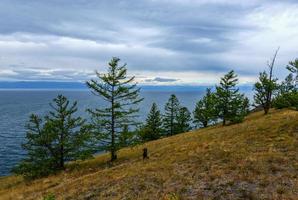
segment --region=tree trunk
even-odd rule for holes
[[[173,106],[173,102],[171,102],[172,106],[171,104],[172,108],[171,109],[171,114],[170,129],[170,136],[174,135],[173,134],[174,119],[174,113]]]
[[[223,124],[221,125],[225,126],[226,124],[226,119],[224,117],[223,122]]]
[[[112,97],[111,104],[112,108],[111,115],[111,162],[112,162],[117,159],[115,144],[115,120],[114,103],[114,85],[112,88]]]
[[[64,164],[63,153],[62,154],[60,158],[60,168],[64,170],[65,168]]]
[[[265,106],[264,109],[264,113],[265,115],[268,114],[269,110],[269,106]]]

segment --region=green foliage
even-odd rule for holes
[[[45,200],[55,200],[56,199],[54,194],[50,194],[46,196],[42,199]]]
[[[262,106],[264,110],[265,114],[267,114],[271,106],[272,101],[271,103],[272,94],[274,94],[277,90],[278,88],[277,79],[272,79],[271,81],[267,73],[265,71],[259,74],[259,81],[255,83],[254,88],[255,92],[254,97],[255,102],[255,106]]]
[[[273,77],[273,69],[276,57],[279,49],[277,49],[272,60],[270,64],[268,64],[269,70],[269,74],[265,71],[259,74],[259,81],[255,83],[254,87],[255,93],[254,97],[255,105],[256,107],[260,106],[264,109],[264,113],[267,114],[272,105],[272,97],[274,97],[278,89],[277,79]]]
[[[242,94],[238,94],[234,100],[232,104],[232,113],[234,113],[233,117],[230,118],[230,122],[233,123],[239,123],[243,121],[244,117],[248,115],[249,111],[249,105],[250,107],[249,100],[249,99]]]
[[[119,136],[119,141],[120,147],[127,147],[133,145],[135,141],[135,133],[134,131],[130,131],[128,127],[128,125],[125,125],[124,124],[123,129],[120,135]]]
[[[278,89],[279,89],[278,91],[278,95],[282,95],[283,94],[292,92],[298,90],[295,87],[295,85],[293,75],[291,72],[279,86]]]
[[[298,88],[298,59],[295,59],[295,61],[290,61],[288,66],[287,64],[287,68],[290,72],[291,77],[292,75],[292,84],[297,92]]]
[[[289,65],[287,65],[287,69],[288,69],[290,73],[282,83],[279,88],[279,92],[277,97],[274,99],[273,106],[278,109],[285,108],[290,108],[292,107],[298,110],[298,59],[294,60],[296,61],[289,62]]]
[[[26,136],[27,142],[21,146],[26,150],[28,154],[26,158],[17,166],[13,170],[14,173],[22,175],[26,178],[35,178],[45,176],[65,168],[65,162],[80,159],[84,159],[90,157],[92,152],[89,145],[90,137],[89,132],[84,120],[80,117],[74,117],[74,115],[77,110],[77,103],[75,102],[71,105],[67,98],[61,95],[60,95],[53,100],[55,104],[54,105],[50,104],[53,111],[50,111],[49,114],[42,119],[36,115],[31,115],[30,120],[26,127],[28,132]]]
[[[234,123],[240,122],[243,120],[247,113],[249,103],[247,98],[242,94],[239,93],[239,89],[236,86],[238,82],[237,76],[234,72],[233,70],[229,72],[222,78],[221,77],[220,85],[216,87],[216,91],[215,95],[216,99],[216,111],[218,118],[222,119],[223,120],[223,124],[224,126],[227,122]]]
[[[177,117],[179,112],[180,106],[179,100],[177,98],[174,94],[172,94],[169,99],[165,106],[165,110],[164,117],[163,116],[164,121],[163,125],[166,135],[170,136],[175,134],[179,133],[177,129]]]
[[[162,135],[163,131],[162,126],[162,117],[160,111],[157,106],[156,103],[153,103],[149,113],[147,117],[145,126],[142,129],[141,134],[140,136],[142,141],[147,141],[159,139]]]
[[[214,93],[212,93],[210,88],[209,87],[206,91],[206,95],[200,100],[196,103],[196,105],[195,109],[193,113],[194,119],[194,123],[199,127],[207,127],[208,125],[209,124],[216,120],[216,97]]]
[[[183,133],[191,130],[191,127],[190,122],[192,121],[191,114],[187,108],[185,107],[181,107],[180,109],[179,107],[179,111],[178,114],[176,118],[177,124],[176,122],[176,127],[177,133]]]
[[[292,92],[284,93],[276,97],[273,103],[274,107],[278,109],[286,108],[290,108],[292,107],[298,110],[298,92],[294,91],[296,92]]]
[[[97,80],[93,79],[87,82],[87,86],[91,89],[94,94],[102,98],[106,103],[101,108],[93,109],[88,109],[88,111],[91,115],[92,121],[92,131],[100,143],[101,149],[111,152],[111,161],[114,161],[117,157],[116,153],[121,146],[120,138],[123,132],[123,126],[134,126],[138,124],[135,121],[136,113],[140,110],[137,106],[143,99],[139,97],[140,88],[134,83],[134,77],[127,77],[127,73],[126,64],[119,66],[120,58],[113,58],[109,63],[108,72],[105,74],[101,74],[96,71]]]

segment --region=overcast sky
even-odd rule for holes
[[[121,0],[34,0],[0,0],[0,80],[44,80],[67,81],[86,81],[92,76],[95,69],[103,73],[106,69],[106,63],[114,56],[118,57],[127,64],[129,74],[136,75],[138,82],[146,84],[196,84],[215,84],[222,75],[231,69],[235,70],[239,77],[241,83],[251,83],[255,81],[258,73],[266,68],[266,64],[279,45],[280,49],[277,59],[275,73],[281,79],[286,75],[285,65],[298,56],[298,0],[241,0]]]

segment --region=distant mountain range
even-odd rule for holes
[[[37,89],[37,90],[41,89],[56,90],[54,89],[73,90],[83,90],[88,89],[85,84],[86,83],[78,82],[60,82],[38,81],[22,81],[12,82],[4,81],[0,81],[0,89],[4,89],[7,90],[12,89],[17,90],[17,89],[21,90],[30,89]],[[168,86],[152,85],[141,85],[139,86],[143,89],[141,90],[152,91],[200,91],[204,90],[208,87],[211,87],[215,85],[207,86],[197,86],[181,85],[177,85],[173,86],[173,85]],[[240,86],[241,90],[249,90],[253,89],[251,85],[242,85]]]

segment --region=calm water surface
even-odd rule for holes
[[[30,114],[34,113],[42,115],[46,114],[49,109],[49,102],[59,94],[63,94],[73,101],[78,101],[79,114],[88,119],[88,114],[84,111],[88,108],[99,106],[103,103],[99,98],[91,94],[91,92],[86,90],[70,91],[64,91],[24,90],[0,90],[0,176],[7,175],[10,173],[11,168],[25,156],[25,152],[22,150],[21,145],[25,140],[25,136],[26,132],[24,127],[29,118]],[[172,93],[176,94],[182,105],[187,107],[192,112],[196,101],[202,97],[203,93],[198,91],[197,92],[191,91],[185,92],[145,91],[140,95],[146,99],[140,104],[140,120],[144,120],[153,102],[156,102],[161,110],[163,110],[164,104]]]

